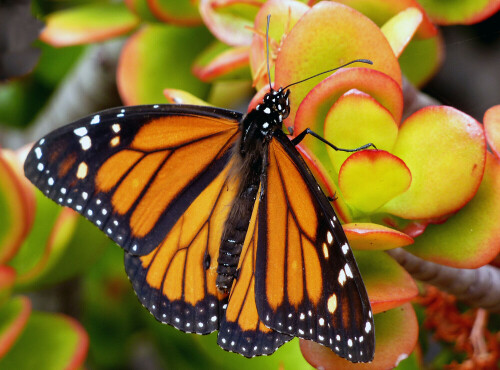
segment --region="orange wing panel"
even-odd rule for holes
[[[242,354],[247,357],[272,353],[291,338],[272,330],[263,324],[259,318],[255,301],[255,265],[257,249],[258,227],[257,217],[259,201],[257,197],[253,210],[247,233],[245,239],[238,267],[240,273],[231,290],[224,318],[219,329],[218,344],[224,349]]]
[[[374,348],[373,319],[368,298],[355,261],[342,228],[329,202],[290,140],[281,132],[277,132],[269,145],[265,174],[262,178],[263,195],[259,207],[259,229],[255,281],[256,303],[258,314],[266,326],[280,332],[326,345],[336,353],[354,362],[371,360]]]
[[[148,189],[141,199],[137,207],[133,212],[130,221],[132,231],[134,236],[143,237],[149,233],[172,200],[190,184],[219,154],[223,150],[227,150],[228,142],[228,137],[225,135],[215,135],[174,150],[158,172],[154,179],[150,184]]]
[[[223,133],[234,128],[234,123],[219,119],[207,117],[195,117],[187,115],[185,116],[169,116],[163,117],[153,120],[141,128],[133,140],[131,147],[136,150],[147,151],[161,150],[167,147],[177,147],[192,143],[203,138]]]
[[[97,190],[103,192],[107,192],[117,185],[120,180],[130,168],[136,164],[143,155],[142,153],[125,149],[113,155],[100,167],[95,180]]]
[[[234,179],[228,177],[230,163],[202,192],[187,209],[155,251],[145,256],[137,257],[126,254],[126,269],[139,297],[146,297],[144,304],[158,319],[185,331],[205,334],[218,328],[219,319],[220,301],[223,297],[219,295],[215,284],[216,276],[218,251],[225,221],[237,191],[237,184]]]

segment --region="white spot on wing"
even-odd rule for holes
[[[116,133],[120,132],[121,128],[120,124],[116,123],[112,125],[112,130]]]
[[[333,241],[333,237],[330,231],[328,231],[327,234],[327,238],[328,244],[330,244],[331,245]]]
[[[338,281],[341,285],[342,287],[345,284],[346,280],[346,275],[343,269],[341,269],[339,273],[338,280]]]
[[[353,275],[351,270],[348,264],[346,263],[344,267],[345,272],[347,276],[347,277],[352,278],[353,278]]]
[[[78,167],[76,176],[77,176],[78,179],[84,179],[87,175],[88,171],[88,167],[86,163],[85,162],[81,162]]]
[[[42,152],[41,148],[37,147],[34,151],[35,151],[35,154],[38,160],[39,159],[42,157]]]
[[[368,320],[365,325],[365,332],[368,333],[371,331],[371,324]]]
[[[335,293],[333,293],[329,298],[327,302],[327,307],[329,312],[332,314],[336,311],[337,305],[337,297]],[[323,321],[324,323],[324,320]]]
[[[328,259],[329,257],[328,247],[327,247],[326,243],[323,243],[322,247],[323,253],[325,258]]]
[[[86,135],[87,135],[88,131],[86,127],[82,127],[78,128],[73,131],[75,134],[76,135],[82,137]]]
[[[99,115],[95,115],[91,121],[90,124],[94,125],[100,123],[100,117]]]
[[[88,150],[91,146],[92,145],[91,140],[89,136],[83,136],[79,141],[83,150]]]
[[[347,243],[344,243],[341,248],[344,255],[346,255],[348,253],[349,247]]]

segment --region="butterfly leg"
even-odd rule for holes
[[[298,145],[308,133],[326,144],[332,148],[337,151],[350,152],[355,152],[363,150],[372,147],[375,149],[377,149],[375,145],[372,143],[368,143],[360,147],[353,149],[348,149],[340,148],[329,142],[313,131],[311,129],[307,128],[298,135],[293,139],[292,138],[292,142],[294,145]]]

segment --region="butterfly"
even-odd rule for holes
[[[105,110],[53,131],[36,143],[28,154],[24,167],[27,178],[47,196],[59,204],[72,208],[92,222],[124,250],[125,270],[141,303],[160,321],[188,333],[207,334],[218,329],[218,345],[224,349],[249,357],[270,354],[294,337],[312,340],[323,345],[352,362],[367,362],[373,360],[375,343],[373,316],[364,284],[342,227],[331,205],[295,146],[306,133],[292,140],[281,130],[290,110],[289,87],[277,89],[270,88],[260,104],[246,115],[220,108],[179,104],[132,106]]]

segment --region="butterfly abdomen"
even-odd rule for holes
[[[235,278],[237,278],[238,272],[238,267],[240,256],[252,213],[259,186],[262,169],[263,154],[267,145],[265,143],[261,134],[254,129],[255,124],[248,119],[252,117],[247,116],[242,122],[241,126],[249,125],[250,129],[246,131],[251,136],[241,137],[234,147],[232,175],[239,179],[238,195],[235,199],[225,223],[219,252],[216,284],[219,290],[226,292],[229,291]]]

